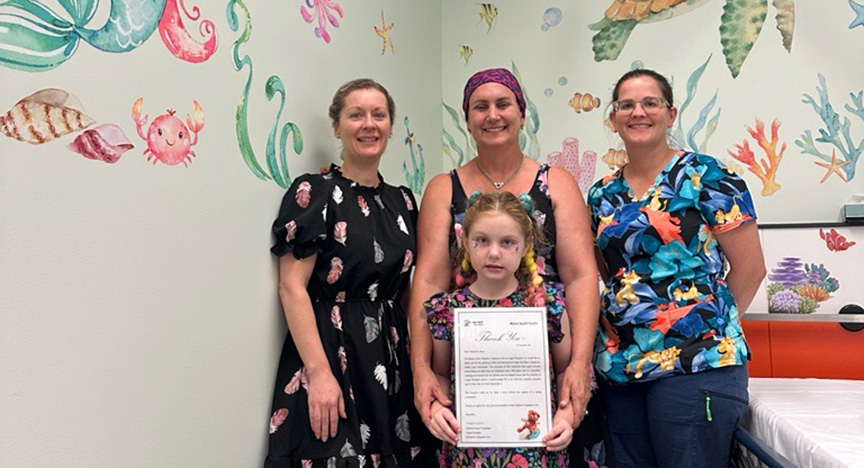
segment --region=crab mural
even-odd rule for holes
[[[634,28],[639,24],[664,21],[689,12],[710,2],[712,0],[614,0],[605,12],[604,18],[588,27],[597,32],[592,40],[595,61],[614,60],[618,58]],[[725,0],[719,30],[721,43],[727,66],[733,78],[737,77],[745,60],[760,34],[766,18],[768,9],[768,0]],[[771,0],[776,13],[776,26],[781,35],[783,47],[791,53],[795,19],[794,0]]]
[[[143,130],[148,120],[148,115],[141,116],[141,109],[143,102],[143,98],[138,98],[133,105],[132,114],[138,134],[147,144],[147,148],[144,153],[147,157],[148,162],[152,160],[154,166],[158,160],[167,165],[175,165],[182,162],[186,168],[196,154],[191,148],[198,142],[198,133],[204,128],[204,112],[197,101],[193,101],[193,117],[187,114],[186,123],[174,116],[175,111],[169,108],[166,113],[155,118],[148,128],[146,135]]]

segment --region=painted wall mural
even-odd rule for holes
[[[595,171],[597,159],[597,153],[593,151],[585,151],[582,155],[580,161],[579,140],[574,137],[569,137],[562,142],[562,151],[556,151],[547,155],[547,161],[551,166],[564,168],[575,178],[577,182],[583,197],[587,197],[587,192],[594,180]]]
[[[145,140],[147,148],[144,152],[148,162],[152,161],[154,165],[159,162],[169,165],[176,165],[182,162],[186,168],[196,154],[191,148],[198,143],[198,133],[204,128],[204,115],[203,110],[197,101],[193,101],[193,114],[186,117],[186,123],[176,117],[174,109],[168,109],[165,114],[158,115],[150,125],[145,135],[144,128],[147,124],[149,115],[140,116],[144,98],[139,98],[133,103],[132,114],[138,135]]]
[[[776,174],[787,146],[785,142],[777,152],[778,136],[778,131],[781,124],[779,120],[773,119],[771,126],[771,136],[770,140],[766,137],[764,123],[757,118],[755,128],[747,126],[747,131],[766,155],[765,159],[761,158],[757,161],[753,152],[749,147],[749,143],[746,139],[740,144],[735,143],[735,151],[729,150],[729,155],[747,165],[749,171],[756,175],[763,183],[762,196],[771,196],[782,187],[776,181]]]
[[[598,33],[593,38],[594,59],[598,62],[606,60],[616,60],[623,49],[633,30],[639,24],[663,21],[678,17],[706,4],[712,0],[614,0],[604,13],[604,18],[589,27]],[[725,0],[719,31],[721,43],[727,66],[733,78],[738,77],[743,64],[761,32],[767,15],[767,0]],[[794,0],[772,0],[775,11],[776,26],[781,35],[784,48],[790,53],[794,34],[795,18]]]
[[[189,34],[182,20],[181,9],[191,22],[200,19],[200,10],[196,5],[190,14],[180,0],[111,0],[109,19],[99,28],[90,27],[99,6],[99,0],[74,1],[62,0],[58,2],[64,10],[66,17],[35,0],[8,0],[0,4],[4,9],[0,14],[0,64],[13,69],[34,72],[49,70],[60,65],[72,57],[82,40],[103,52],[118,53],[128,52],[142,45],[158,29],[164,43],[172,54],[183,60],[195,63],[205,61],[216,51],[217,37],[214,23],[206,19],[201,22],[200,31],[206,41],[202,43],[197,41]]]
[[[864,139],[857,140],[852,136],[851,121],[848,116],[842,116],[835,111],[835,107],[831,105],[825,77],[821,73],[818,75],[819,83],[816,89],[818,97],[818,101],[808,94],[804,94],[803,102],[810,105],[823,122],[824,127],[818,129],[819,137],[814,139],[811,130],[805,130],[800,139],[795,141],[804,154],[812,155],[823,161],[814,163],[828,170],[819,183],[823,183],[831,174],[835,174],[845,182],[849,182],[855,177],[856,167],[864,148]],[[851,102],[844,105],[844,109],[864,124],[864,91],[860,90],[856,93],[850,91],[849,98]],[[821,147],[817,147],[817,142],[832,146],[830,156]],[[840,158],[837,157],[837,151],[840,151]]]
[[[343,11],[341,6],[336,2],[332,0],[305,0],[306,5],[300,5],[300,12],[303,19],[308,23],[318,22],[313,31],[316,37],[321,38],[324,42],[329,44],[332,40],[327,28],[328,23],[335,28],[339,28],[339,23],[338,18],[343,18]]]
[[[75,96],[62,89],[49,88],[38,91],[21,99],[10,109],[4,114],[0,116],[0,131],[8,137],[35,145],[40,145],[74,132],[82,130],[94,124],[95,120],[83,113],[83,105]]]
[[[769,282],[767,286],[769,313],[789,313],[807,314],[815,312],[819,307],[820,303],[828,300],[840,287],[840,282],[825,268],[824,264],[804,263],[797,257],[784,257],[768,275]]]
[[[860,4],[852,0],[848,0],[849,4],[853,11],[855,15],[855,19],[850,24],[848,28],[851,29],[859,26],[864,27],[864,4]]]
[[[381,55],[384,55],[388,46],[389,46],[391,53],[395,55],[395,51],[393,43],[390,34],[394,26],[394,22],[386,23],[384,10],[381,10],[381,28],[376,27],[375,25],[374,29],[377,35],[381,38],[383,42],[381,51]]]
[[[541,26],[541,30],[545,32],[546,31],[553,27],[558,26],[561,22],[563,14],[560,8],[556,7],[550,7],[544,12],[543,17],[543,22]]]
[[[495,4],[489,3],[478,3],[480,10],[478,14],[480,18],[478,24],[481,22],[485,22],[487,29],[486,33],[490,35],[492,31],[496,24],[496,20],[498,16],[499,12],[498,8]]]
[[[276,75],[270,75],[265,86],[265,93],[268,100],[272,100],[278,93],[280,97],[280,104],[275,116],[266,145],[265,155],[267,172],[261,167],[254,152],[249,134],[248,117],[249,100],[253,77],[253,60],[247,55],[240,56],[239,47],[250,40],[252,29],[251,15],[243,0],[229,0],[227,7],[228,24],[232,31],[237,32],[240,27],[240,18],[235,10],[239,9],[243,16],[243,31],[234,43],[232,49],[233,64],[236,71],[241,72],[244,68],[248,68],[248,74],[237,109],[235,118],[236,122],[235,129],[241,155],[247,166],[255,176],[262,180],[272,180],[282,188],[288,188],[292,180],[290,174],[286,153],[288,138],[292,137],[292,150],[299,155],[303,150],[303,139],[299,126],[292,122],[286,122],[279,133],[278,147],[279,157],[277,161],[277,135],[280,119],[285,106],[285,88],[281,79]],[[316,1],[315,5],[329,6],[331,2],[324,0],[320,2]],[[329,43],[329,35],[325,41]]]
[[[408,169],[407,162],[403,162],[403,173],[405,177],[407,187],[417,194],[421,193],[425,183],[426,171],[425,159],[423,153],[423,147],[417,140],[413,131],[411,130],[409,118],[406,115],[404,122],[407,134],[404,143],[408,146],[409,150],[411,165],[411,170]]]
[[[116,163],[124,153],[135,147],[120,127],[114,124],[103,124],[83,131],[71,142],[67,146],[68,149],[83,156],[88,159],[102,161],[106,163]]]

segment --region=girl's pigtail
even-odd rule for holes
[[[470,263],[469,256],[468,252],[466,251],[462,261],[461,261],[459,270],[456,275],[455,281],[457,286],[462,287],[467,286],[472,275],[472,268]]]
[[[528,302],[536,307],[542,307],[547,305],[547,299],[545,294],[544,281],[542,277],[539,273],[535,258],[533,245],[529,247],[523,260],[525,275],[528,281],[527,290]]]

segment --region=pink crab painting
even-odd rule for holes
[[[133,105],[132,116],[135,121],[138,134],[147,144],[147,148],[144,153],[147,157],[147,161],[152,161],[154,165],[158,160],[167,165],[175,165],[182,162],[186,168],[191,161],[195,155],[191,148],[198,142],[198,134],[204,127],[204,113],[198,102],[193,100],[193,117],[187,114],[186,123],[174,116],[175,111],[171,109],[155,118],[148,128],[146,135],[143,130],[148,120],[148,115],[141,116],[141,109],[144,98],[138,98]]]

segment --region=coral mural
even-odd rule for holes
[[[478,24],[485,21],[487,28],[487,34],[490,34],[496,24],[496,20],[498,15],[498,8],[496,5],[489,3],[478,3],[480,10],[478,14],[480,19],[478,22]]]
[[[853,0],[849,0],[849,4],[855,14],[855,18],[849,26],[849,29],[859,26],[864,27],[864,4],[857,3]]]
[[[43,144],[68,134],[82,130],[94,124],[95,120],[83,113],[83,107],[78,99],[73,95],[61,89],[48,88],[36,92],[19,100],[12,108],[0,117],[0,131],[8,137],[35,145]]]
[[[276,141],[278,126],[285,103],[285,88],[280,78],[275,75],[269,77],[265,86],[265,93],[269,101],[278,93],[280,97],[280,106],[275,116],[267,142],[265,154],[268,169],[268,173],[260,166],[252,148],[248,128],[248,115],[249,98],[253,75],[252,59],[247,55],[240,57],[239,52],[240,45],[250,40],[252,28],[251,17],[248,9],[242,0],[229,0],[226,12],[229,26],[233,32],[239,31],[240,23],[235,7],[239,8],[245,21],[243,31],[233,45],[232,50],[234,67],[238,72],[247,66],[249,71],[236,112],[236,133],[241,154],[246,164],[256,177],[262,180],[274,180],[280,187],[287,188],[291,181],[286,155],[288,137],[292,136],[293,150],[297,155],[303,151],[303,141],[299,126],[290,121],[282,126],[279,141],[279,160],[276,159],[277,146]]]
[[[146,41],[158,27],[163,41],[173,55],[190,62],[201,62],[210,57],[216,49],[216,28],[210,20],[202,20],[200,31],[207,41],[202,44],[194,40],[185,28],[179,12],[181,8],[189,19],[195,21],[201,16],[197,5],[189,14],[181,0],[138,0],[112,0],[108,20],[98,29],[89,29],[99,5],[99,0],[59,2],[68,19],[35,0],[13,0],[2,2],[5,11],[0,12],[0,64],[13,69],[32,72],[45,71],[60,65],[73,56],[81,40],[104,52],[119,53],[134,50]]]
[[[388,45],[389,45],[392,54],[396,54],[392,40],[390,36],[390,32],[394,26],[394,22],[387,24],[385,20],[385,14],[384,10],[381,10],[381,26],[380,30],[377,26],[373,27],[376,33],[383,41],[381,55],[384,55]]]
[[[818,308],[820,303],[832,298],[831,294],[839,289],[840,285],[838,280],[830,276],[830,272],[821,264],[803,264],[798,257],[784,257],[768,275],[769,283],[767,287],[769,307],[769,313],[780,313],[807,314],[815,312]]]
[[[167,165],[175,165],[182,162],[186,168],[196,154],[191,148],[198,143],[198,133],[204,128],[204,115],[203,110],[197,101],[193,101],[193,116],[187,114],[186,123],[174,116],[175,111],[171,109],[155,118],[145,134],[143,129],[147,125],[148,115],[141,116],[141,110],[143,103],[143,98],[139,98],[133,104],[132,113],[138,135],[146,142],[147,148],[144,152],[149,163],[152,159],[154,166],[158,160]]]
[[[576,137],[568,137],[562,143],[562,151],[556,151],[547,155],[547,160],[551,166],[561,167],[568,171],[575,178],[582,193],[583,197],[587,196],[587,192],[593,181],[596,168],[597,156],[596,152],[592,151],[584,151],[580,162],[579,141]]]
[[[404,142],[409,148],[412,168],[410,172],[407,166],[407,162],[403,162],[403,172],[405,176],[407,186],[416,194],[421,194],[425,181],[425,161],[423,153],[423,146],[417,142],[414,133],[410,128],[409,118],[406,116],[404,119],[407,135]]]
[[[767,159],[760,158],[758,162],[749,146],[749,142],[745,139],[742,144],[735,144],[736,151],[729,150],[728,152],[732,157],[748,166],[748,170],[754,174],[761,180],[763,185],[762,196],[770,196],[782,187],[774,180],[787,145],[783,143],[778,154],[777,150],[778,138],[778,130],[781,124],[777,119],[773,120],[771,126],[771,137],[770,142],[765,134],[765,126],[761,120],[756,119],[756,128],[746,127],[748,132],[766,154]]]
[[[321,38],[326,43],[330,43],[331,37],[327,30],[328,23],[335,28],[339,28],[339,22],[333,12],[337,13],[339,18],[343,18],[343,11],[340,5],[336,2],[332,0],[306,0],[306,4],[312,11],[307,10],[307,7],[301,4],[300,9],[301,16],[306,22],[311,24],[313,21],[317,21],[317,25],[314,29],[315,36]]]
[[[648,23],[667,20],[682,15],[706,4],[712,0],[614,0],[604,14],[604,18],[588,28],[597,32],[592,40],[595,61],[616,60],[623,49],[634,28],[641,23]],[[767,15],[767,0],[725,0],[720,27],[720,39],[727,66],[734,79],[739,75],[743,64],[760,34]],[[772,4],[776,11],[776,26],[781,35],[784,48],[790,52],[794,33],[795,15],[794,0],[773,0]]]
[[[857,146],[851,132],[851,120],[846,116],[841,117],[834,109],[830,102],[825,78],[820,72],[818,76],[819,84],[816,89],[819,99],[818,103],[810,94],[804,94],[803,102],[810,105],[823,122],[825,127],[818,129],[819,137],[814,141],[811,130],[806,130],[795,143],[801,148],[803,153],[813,155],[825,162],[816,164],[829,170],[820,182],[824,182],[831,173],[835,173],[845,181],[851,181],[855,175],[857,163],[864,149],[864,140],[860,140]],[[864,123],[864,90],[857,93],[849,93],[851,104],[846,104],[844,108]],[[833,146],[830,156],[815,146],[817,142]],[[842,158],[838,161],[836,151],[840,152]]]

